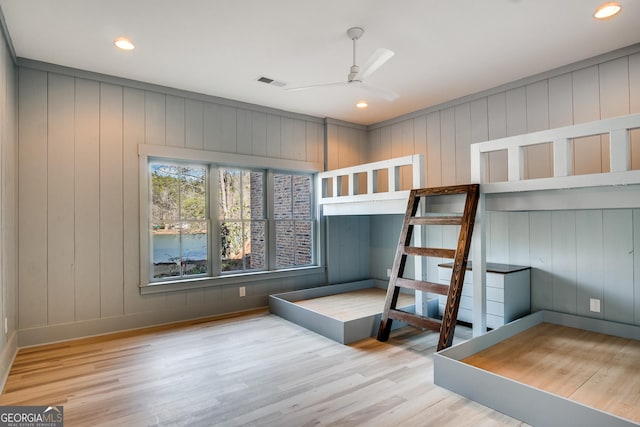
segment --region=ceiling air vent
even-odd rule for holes
[[[262,76],[257,79],[258,82],[260,82],[271,85],[275,86],[280,87],[286,86],[286,83],[278,81],[275,80],[267,77]]]

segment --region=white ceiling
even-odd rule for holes
[[[371,124],[640,42],[640,0],[621,0],[622,14],[608,21],[596,22],[591,15],[601,0],[324,0],[235,0],[0,0],[0,4],[17,56],[271,107],[321,117],[330,117],[360,124]],[[264,76],[284,82],[290,87],[346,80],[352,58],[352,44],[345,31],[352,26],[362,26],[366,32],[358,44],[358,63],[362,64],[377,47],[392,49],[396,55],[368,79],[366,83],[395,91],[401,96],[392,102],[370,96],[351,86],[289,92],[281,88],[257,82],[257,77]],[[113,48],[112,41],[118,35],[129,36],[136,44],[135,51],[123,52]],[[365,97],[371,106],[365,110],[356,110],[354,103]]]

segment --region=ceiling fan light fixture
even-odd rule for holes
[[[126,37],[121,36],[114,39],[114,45],[118,48],[122,50],[126,50],[127,51],[135,49],[135,46],[131,40]]]
[[[621,5],[617,2],[607,2],[599,6],[594,12],[593,17],[598,20],[604,20],[609,19],[621,12]]]
[[[356,107],[360,109],[364,109],[368,107],[368,103],[365,101],[359,101],[356,103]]]

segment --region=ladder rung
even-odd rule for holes
[[[462,217],[458,216],[441,216],[435,217],[413,217],[409,220],[411,225],[458,225],[462,224]]]
[[[468,185],[461,185],[438,187],[426,188],[413,190],[418,197],[422,197],[434,195],[461,194],[467,193],[473,190],[477,190],[478,184],[470,184]]]
[[[404,253],[408,255],[422,256],[433,257],[437,257],[453,259],[456,251],[452,249],[430,248],[417,247],[409,246],[404,246]]]
[[[438,319],[429,318],[420,316],[415,314],[406,312],[401,310],[397,310],[391,309],[389,312],[389,318],[401,321],[413,326],[436,331],[439,331],[441,326],[441,321]]]
[[[398,287],[417,290],[423,291],[430,292],[442,295],[447,295],[449,291],[449,285],[445,285],[426,281],[421,281],[404,278],[398,278],[396,282],[396,286]]]

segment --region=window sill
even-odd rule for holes
[[[140,292],[142,295],[203,288],[215,286],[239,284],[243,284],[265,280],[301,276],[311,274],[321,273],[325,271],[325,267],[321,266],[309,266],[300,268],[271,271],[264,271],[236,274],[231,274],[213,277],[207,277],[173,281],[154,282],[140,285]]]

